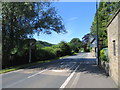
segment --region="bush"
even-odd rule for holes
[[[57,57],[52,47],[43,47],[45,48],[41,48],[45,51],[45,56],[49,57],[47,58],[49,59],[53,59]]]
[[[81,47],[82,47],[82,44],[79,38],[73,38],[69,43],[70,46],[72,50],[73,51],[77,53],[79,52]]]
[[[70,55],[71,55],[72,50],[71,49],[69,45],[67,45],[69,44],[63,41],[58,44],[60,49],[61,55],[61,56]]]
[[[61,57],[62,55],[62,50],[59,48],[54,48],[54,52],[57,57]]]
[[[48,47],[40,48],[38,44],[38,46],[36,46],[36,59],[39,60],[43,60],[52,59],[63,56],[68,55],[72,54],[71,53],[71,49],[69,45],[65,42],[62,41],[62,42],[57,45],[53,45],[52,47]]]
[[[100,58],[102,61],[109,62],[108,56],[106,52],[105,54],[105,49],[102,49],[100,52]]]
[[[57,57],[54,52],[52,47],[43,47],[45,48],[40,48],[36,50],[36,59],[39,60],[44,60],[53,59]]]

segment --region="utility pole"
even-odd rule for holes
[[[31,63],[32,53],[32,48],[35,47],[36,43],[37,42],[31,39],[29,39],[29,63]]]
[[[101,64],[101,62],[99,58],[99,42],[98,29],[98,0],[96,0],[96,28],[97,40],[97,51],[96,49],[97,55],[97,60],[99,67]]]
[[[29,42],[29,63],[31,63],[31,42]]]

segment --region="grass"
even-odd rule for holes
[[[79,53],[75,53],[72,55],[77,55]]]
[[[71,56],[71,55],[67,55],[65,56],[64,56],[57,58],[49,60],[40,61],[32,63],[22,65],[18,66],[11,67],[1,70],[0,69],[0,74],[1,74],[13,71],[26,68],[29,67],[43,63],[51,62],[52,61],[65,58],[66,57]],[[78,54],[76,53],[74,54],[73,55],[74,55]]]
[[[26,64],[18,66],[11,67],[1,70],[0,69],[0,74],[9,72],[17,70],[22,69],[36,65],[43,63],[52,62],[50,61],[58,60],[60,58],[56,58],[54,59],[48,60],[35,62],[33,63]]]

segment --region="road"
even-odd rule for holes
[[[47,63],[42,64],[30,67],[30,68],[23,69],[16,71],[15,71],[8,73],[2,75],[2,88],[117,88],[116,84],[115,84],[111,78],[106,76],[105,71],[96,66],[96,59],[93,57],[92,57],[90,53],[79,53],[79,54],[72,56],[66,57],[68,58],[61,59]]]

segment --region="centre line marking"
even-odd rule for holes
[[[39,74],[48,70],[50,69],[46,69],[44,70],[43,70],[39,72],[28,77],[26,78],[30,78],[35,76]]]
[[[67,70],[67,72],[73,68],[76,64],[75,62],[74,66],[73,64],[71,68]]]
[[[20,80],[7,86],[4,88],[8,88],[13,86],[24,81],[37,75],[46,71],[52,69],[50,68],[43,70],[30,76],[29,76],[26,78]],[[12,71],[12,73],[13,73],[13,72]]]
[[[74,75],[78,68],[79,68],[79,64],[74,71],[72,73],[66,80],[62,85],[60,88],[65,88],[68,83]]]
[[[77,74],[73,82],[72,83],[71,88],[76,88],[77,82],[78,84],[79,77],[81,73],[77,73]]]

